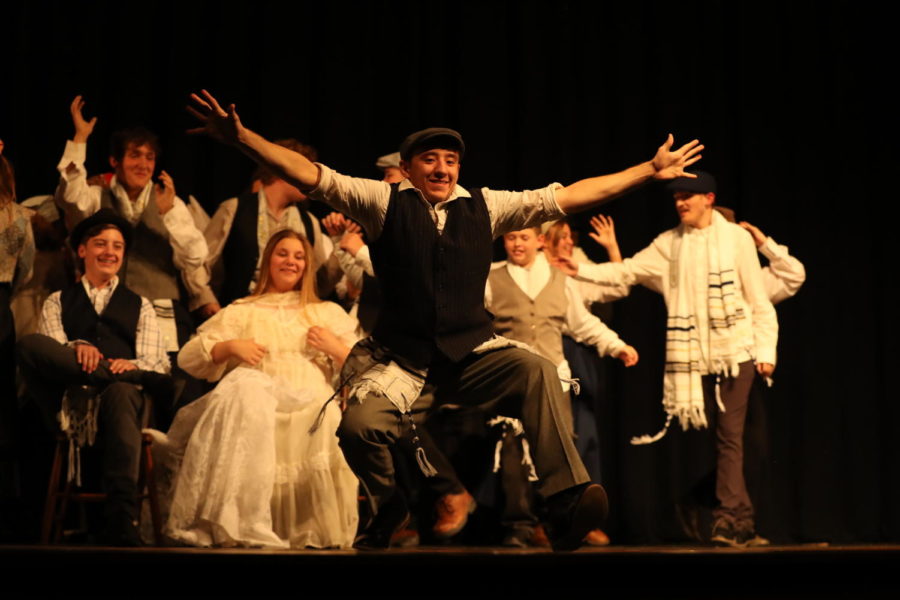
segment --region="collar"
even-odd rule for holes
[[[258,201],[260,205],[265,207],[265,211],[271,218],[277,222],[280,222],[287,217],[292,208],[299,210],[296,203],[290,202],[285,206],[281,218],[277,217],[272,211],[272,207],[268,205],[268,199],[263,187],[261,186],[258,192]]]
[[[118,181],[115,174],[109,179],[109,188],[115,195],[130,202],[127,192],[124,188]],[[142,190],[136,199],[132,204],[139,205],[144,205],[149,201],[149,197],[154,184],[152,177]]]
[[[94,287],[89,281],[87,277],[83,276],[81,279],[82,284],[89,297],[93,294],[109,291],[110,293],[114,291],[119,282],[118,276],[114,276],[107,285],[101,288]]]
[[[465,189],[458,184],[457,183],[447,200],[438,203],[434,206],[450,202],[459,198],[470,198],[471,194]],[[398,187],[398,191],[403,191],[411,189],[418,193],[419,197],[425,202],[431,205],[431,203],[427,201],[421,191],[413,185],[411,181],[407,178],[400,182]]]
[[[531,273],[540,273],[546,270],[548,273],[550,265],[543,253],[539,251],[536,256],[534,261],[529,267],[520,266],[508,260],[504,261],[507,267],[511,271],[518,270]]]

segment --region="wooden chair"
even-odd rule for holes
[[[77,487],[72,481],[68,481],[64,471],[68,456],[69,440],[63,433],[59,433],[51,469],[42,522],[41,544],[58,543],[61,537],[64,521],[70,501],[82,503],[106,502],[107,494],[100,492],[86,492]],[[142,437],[139,461],[139,472],[137,484],[138,516],[140,522],[143,500],[149,500],[154,542],[157,546],[163,545],[162,526],[154,472],[154,464],[152,454],[152,435],[142,431]],[[152,404],[149,394],[145,394],[143,422],[146,427],[152,412]]]

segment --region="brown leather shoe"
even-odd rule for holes
[[[433,528],[434,535],[440,539],[448,539],[456,535],[465,527],[468,517],[476,508],[476,503],[474,499],[466,490],[458,494],[447,494],[438,499],[435,507],[437,518]]]
[[[531,546],[538,547],[543,547],[550,548],[551,544],[549,539],[543,526],[539,524],[535,526],[531,539],[529,542]]]
[[[610,540],[607,534],[602,529],[592,529],[584,539],[584,543],[590,546],[607,546],[610,544]]]

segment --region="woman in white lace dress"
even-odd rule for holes
[[[195,377],[221,381],[214,390],[178,412],[168,434],[170,447],[184,455],[175,482],[166,535],[190,546],[351,547],[357,524],[357,481],[342,457],[335,433],[341,414],[336,401],[329,404],[320,427],[313,433],[309,432],[324,403],[332,394],[334,378],[355,340],[356,321],[335,304],[317,300],[314,288],[314,268],[309,242],[298,233],[287,229],[272,236],[264,252],[257,292],[224,308],[198,329],[198,334],[179,352],[179,365]]]

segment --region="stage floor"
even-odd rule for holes
[[[45,586],[58,592],[77,582],[102,581],[104,590],[120,589],[112,582],[131,581],[141,593],[171,595],[242,593],[254,596],[288,593],[299,597],[324,595],[481,596],[558,592],[569,590],[594,590],[598,598],[613,590],[632,598],[825,598],[900,597],[900,545],[841,545],[810,544],[737,549],[696,546],[613,546],[558,553],[540,549],[519,550],[494,547],[431,546],[371,552],[347,550],[276,551],[249,549],[150,548],[128,549],[81,546],[0,545],[0,568],[5,582],[42,582],[35,592]]]

